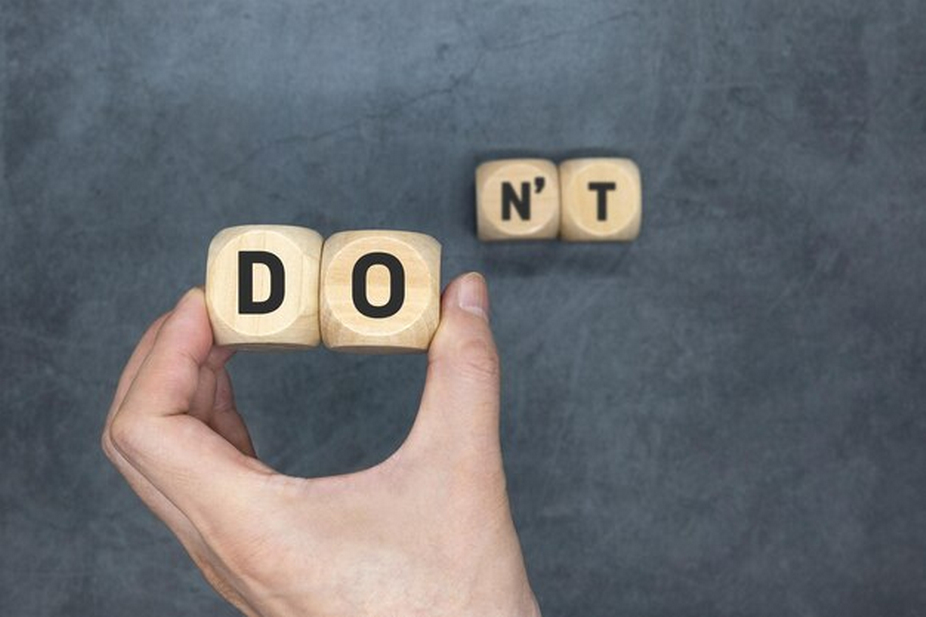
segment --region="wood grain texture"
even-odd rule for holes
[[[256,349],[316,347],[320,341],[318,306],[320,262],[323,240],[317,232],[303,227],[275,225],[247,225],[224,229],[215,236],[209,247],[206,281],[206,299],[216,344]],[[239,255],[240,251],[265,251],[279,258],[285,268],[283,302],[274,311],[264,314],[243,314],[239,306]],[[270,269],[256,264],[253,269],[253,298],[257,301],[266,299],[270,293]]]
[[[422,233],[382,230],[362,230],[334,234],[325,243],[322,257],[320,307],[322,338],[326,346],[336,351],[374,353],[408,353],[426,351],[439,322],[440,312],[440,265],[441,245],[434,239]],[[358,261],[371,254],[385,254],[397,259],[404,273],[404,300],[397,312],[387,317],[370,317],[358,310],[353,281]],[[366,298],[372,306],[385,306],[393,299],[393,273],[384,265],[375,265],[365,269]]]
[[[641,178],[638,167],[632,160],[620,158],[586,158],[564,161],[559,165],[560,191],[562,206],[561,239],[568,241],[627,241],[635,239],[639,235],[642,218],[642,201]]]
[[[476,204],[478,237],[484,241],[552,239],[557,236],[560,224],[560,206],[558,170],[555,164],[550,161],[541,159],[507,159],[482,163],[476,169]],[[507,219],[504,210],[503,190],[506,182],[514,194],[529,201],[529,217],[523,217],[516,208],[509,207]]]

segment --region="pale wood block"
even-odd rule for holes
[[[320,306],[322,339],[326,347],[338,351],[372,353],[398,353],[419,352],[427,350],[440,319],[440,244],[429,236],[420,233],[384,230],[361,230],[334,234],[325,241],[322,258]]]
[[[228,228],[218,233],[210,244],[206,277],[206,300],[216,344],[247,348],[301,348],[317,346],[321,340],[318,307],[320,263],[323,239],[317,232],[303,227],[276,225],[248,225]]]
[[[642,194],[640,171],[632,160],[620,158],[587,158],[570,160],[561,163],[559,169],[561,188],[562,211],[561,238],[567,241],[627,241],[635,239],[639,234],[642,217]]]
[[[557,237],[560,224],[560,186],[557,166],[550,161],[541,159],[509,159],[482,163],[476,169],[476,204],[478,237],[483,241],[549,239]]]

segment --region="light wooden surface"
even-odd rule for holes
[[[318,309],[319,287],[319,271],[323,240],[317,232],[303,227],[272,225],[250,225],[227,228],[218,233],[210,243],[206,279],[206,299],[216,344],[248,348],[300,348],[317,346],[321,340]],[[240,251],[265,251],[279,258],[284,267],[285,281],[283,297],[279,307],[267,314],[243,314],[239,302],[239,255]],[[253,280],[253,301],[269,301],[271,280],[270,268],[259,263],[252,266]]]
[[[562,218],[560,233],[562,239],[568,241],[627,241],[635,239],[639,234],[642,217],[642,199],[641,178],[637,165],[629,159],[615,158],[588,158],[564,161],[560,164],[559,173],[561,186]]]
[[[420,352],[427,350],[440,319],[440,244],[429,236],[420,233],[384,230],[362,230],[333,234],[325,243],[322,257],[320,307],[322,337],[325,345],[331,349],[345,352],[386,353]],[[392,272],[384,265],[374,265],[368,268],[358,268],[358,272],[364,273],[366,300],[355,296],[354,282],[356,265],[367,255],[378,254],[394,257],[404,273],[403,301],[397,311],[387,317],[370,317],[358,309],[358,304],[389,308],[395,311]]]
[[[553,162],[541,159],[508,159],[487,162],[478,166],[476,172],[476,201],[478,238],[485,241],[551,239],[557,236],[560,224],[560,187],[557,167]],[[524,218],[517,208],[509,207],[506,221],[503,196],[506,190],[517,197],[523,208],[529,200],[529,218]]]

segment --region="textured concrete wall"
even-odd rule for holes
[[[98,448],[99,431],[120,369],[145,325],[203,276],[206,247],[219,227],[251,222],[300,224],[328,233],[349,228],[388,227],[425,231],[444,242],[444,277],[479,268],[489,277],[504,371],[503,441],[514,512],[534,585],[546,615],[601,616],[923,615],[926,607],[926,6],[922,1],[449,1],[419,0],[279,1],[4,0],[2,7],[0,246],[0,610],[3,615],[233,615],[197,574],[180,547],[111,469]],[[410,426],[423,380],[424,358],[343,356],[323,351],[289,355],[242,355],[232,363],[238,396],[262,457],[282,471],[311,476],[374,465],[398,446]],[[473,170],[482,159],[523,152],[557,159],[598,152],[632,156],[644,174],[644,229],[631,245],[483,245],[474,238]]]

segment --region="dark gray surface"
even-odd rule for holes
[[[923,615],[926,611],[926,38],[926,2],[694,2],[204,1],[189,2],[4,0],[3,19],[0,356],[2,431],[0,446],[0,615],[233,615],[196,572],[177,542],[144,508],[99,452],[98,436],[117,376],[143,327],[202,277],[207,242],[223,226],[252,222],[300,224],[324,233],[369,226],[421,230],[444,242],[444,277],[479,268],[489,276],[504,370],[503,440],[514,512],[534,585],[546,616]],[[423,378],[424,357],[344,357],[323,350],[299,355],[243,355],[232,363],[239,400],[263,457],[282,471],[312,476],[374,465],[398,446],[411,424]],[[482,245],[474,237],[472,175],[478,160],[519,152],[559,158],[600,152],[632,156],[642,167],[645,187],[643,236],[632,245]]]

